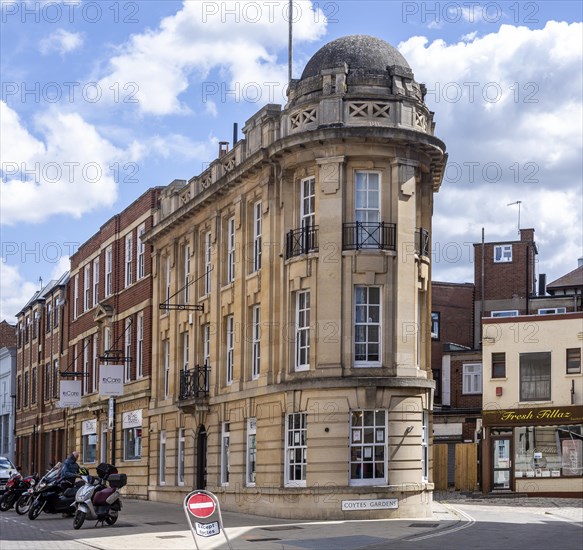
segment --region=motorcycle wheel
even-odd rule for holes
[[[84,522],[86,517],[86,513],[80,510],[76,510],[73,522],[73,528],[77,530],[81,528]]]
[[[14,496],[16,496],[12,493],[5,493],[0,500],[0,511],[4,512],[5,511],[9,510],[13,506],[14,502]]]
[[[35,501],[31,506],[28,512],[28,517],[31,521],[32,520],[36,519],[40,514],[44,508],[45,502],[40,503],[42,502]]]
[[[116,522],[118,518],[118,516],[107,516],[105,520],[106,523],[110,526],[114,525]]]
[[[26,514],[28,512],[33,501],[34,500],[32,495],[26,493],[21,495],[17,501],[15,507],[17,514],[22,515]]]

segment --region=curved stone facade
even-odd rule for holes
[[[343,50],[334,51],[334,42],[309,62],[303,80],[291,82],[287,106],[267,105],[245,123],[244,138],[191,181],[174,181],[163,193],[153,228],[144,237],[153,247],[154,304],[163,304],[153,320],[153,362],[152,401],[148,415],[150,458],[149,497],[174,501],[177,492],[202,485],[219,495],[223,508],[274,516],[336,519],[430,516],[432,488],[429,438],[433,382],[430,375],[430,243],[433,194],[439,187],[446,162],[445,145],[435,136],[432,115],[423,103],[423,88],[414,81],[412,72],[390,45],[362,59],[352,57],[342,66],[332,67]],[[397,64],[378,67],[392,51]]]

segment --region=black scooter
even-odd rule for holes
[[[53,514],[65,514],[73,517],[75,510],[72,505],[75,501],[75,496],[79,488],[85,484],[82,480],[73,481],[73,480],[58,478],[42,487],[37,487],[38,492],[28,512],[28,517],[31,521],[35,519],[43,512]],[[78,476],[84,475],[88,475],[88,472],[82,468]]]

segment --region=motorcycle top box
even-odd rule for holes
[[[127,475],[125,474],[116,474],[118,473],[109,475],[108,480],[110,487],[111,487],[118,489],[123,488],[127,483]]]
[[[97,475],[101,478],[105,478],[110,475],[113,474],[117,474],[118,471],[116,467],[110,464],[106,463],[100,463],[96,468]]]

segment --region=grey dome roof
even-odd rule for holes
[[[337,39],[327,44],[315,53],[307,64],[302,74],[301,80],[319,75],[321,70],[335,68],[345,63],[352,69],[364,69],[382,71],[386,71],[387,67],[395,65],[409,69],[409,64],[398,50],[386,42],[375,37],[364,35],[352,35]]]

